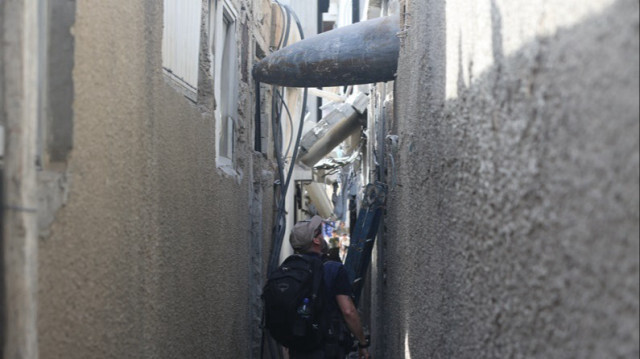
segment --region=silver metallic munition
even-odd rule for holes
[[[399,40],[397,36],[399,29],[399,16],[390,16],[365,21],[339,28],[313,36],[285,47],[269,55],[256,64],[253,69],[253,77],[262,83],[291,87],[315,87],[351,85],[390,81],[394,79],[396,74],[399,50]]]

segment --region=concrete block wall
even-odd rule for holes
[[[378,264],[382,273],[382,324],[378,356],[386,358],[627,358],[638,357],[639,233],[638,1],[631,0],[553,0],[542,2],[494,0],[402,1],[404,25],[398,75],[395,85],[395,116],[388,133],[400,136],[395,168],[399,184],[389,194],[384,245],[384,261]]]

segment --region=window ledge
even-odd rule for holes
[[[194,103],[197,103],[197,90],[192,87],[171,72],[164,68],[163,69],[163,74],[166,82],[173,88],[178,92]]]
[[[216,166],[218,170],[223,176],[232,178],[236,179],[238,183],[240,183],[242,179],[243,175],[241,170],[239,169],[234,168],[233,164],[223,162],[223,163],[218,162]]]

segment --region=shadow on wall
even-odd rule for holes
[[[390,259],[386,293],[388,342],[383,357],[459,357],[631,357],[638,354],[638,256],[638,41],[637,2],[619,0],[603,12],[569,28],[562,28],[552,35],[534,39],[506,58],[503,52],[502,14],[496,2],[491,0],[493,66],[465,88],[462,60],[458,64],[458,98],[445,101],[445,26],[432,26],[444,19],[444,1],[430,3],[425,28],[415,23],[409,32],[424,34],[430,42],[418,55],[402,48],[403,56],[420,56],[420,71],[407,80],[420,90],[397,94],[401,126],[411,136],[403,146],[405,179],[389,212],[393,226],[390,238],[412,238],[413,245],[390,240],[388,254],[403,261]],[[425,105],[403,114],[412,103]],[[462,33],[457,45],[462,59]],[[414,241],[428,239],[419,245]]]

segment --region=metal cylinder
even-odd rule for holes
[[[341,120],[331,127],[323,134],[314,141],[300,158],[300,162],[310,167],[314,165],[343,141],[351,135],[360,131],[362,125],[359,114],[349,105],[345,104],[341,104],[343,107],[345,116]]]
[[[312,87],[337,86],[392,81],[396,74],[399,50],[399,40],[396,35],[399,31],[399,16],[388,16],[374,19],[335,29],[297,42],[267,56],[254,66],[253,75],[255,79],[265,83],[291,87]]]
[[[321,217],[326,218],[330,218],[333,214],[333,206],[322,184],[316,182],[312,182],[308,184],[307,183],[306,188],[308,195]]]

